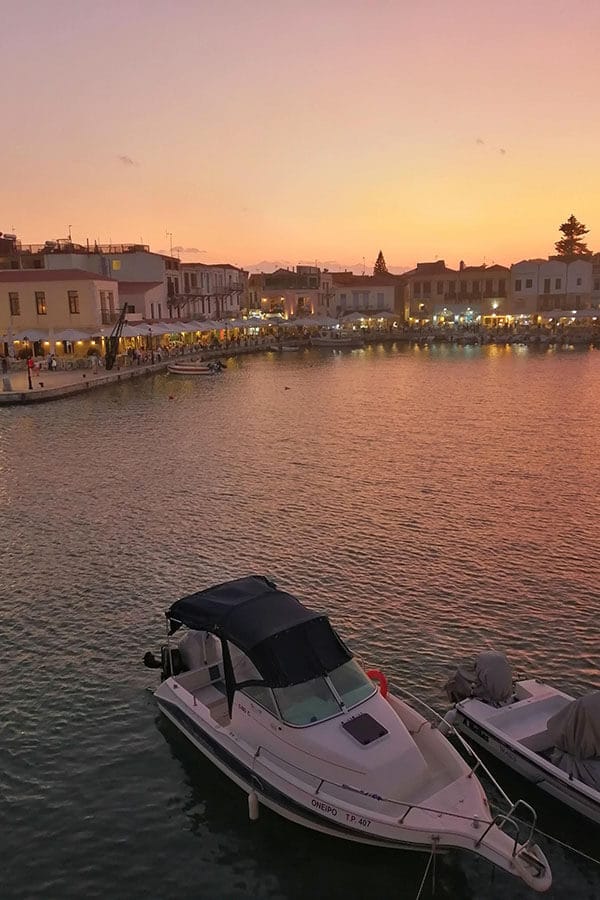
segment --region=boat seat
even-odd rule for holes
[[[553,743],[547,729],[525,736],[518,741],[525,747],[539,754],[545,751],[551,750]]]

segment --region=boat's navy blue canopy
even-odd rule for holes
[[[233,643],[250,658],[260,673],[265,683],[272,687],[284,687],[324,675],[351,659],[352,655],[330,624],[326,616],[308,609],[289,593],[278,590],[275,584],[263,576],[254,575],[226,582],[185,597],[175,602],[166,613],[171,634],[184,624],[190,629],[207,631]]]

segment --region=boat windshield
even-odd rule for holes
[[[351,659],[328,674],[335,690],[343,701],[345,707],[349,709],[376,693],[376,687],[360,667],[355,660]]]
[[[354,661],[350,660],[331,672],[326,678],[321,677],[299,684],[283,688],[275,688],[273,691],[282,719],[289,724],[297,726],[311,725],[332,717],[366,699],[374,693],[376,688]],[[327,680],[331,681],[332,689]]]

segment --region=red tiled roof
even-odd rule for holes
[[[126,294],[144,293],[156,287],[163,285],[163,282],[159,281],[155,282],[135,282],[119,281],[119,293]]]
[[[86,270],[72,269],[12,269],[10,270],[0,270],[0,283],[66,281],[106,281],[115,284],[115,280],[100,274],[93,273]]]

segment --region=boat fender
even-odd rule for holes
[[[379,684],[379,688],[381,696],[385,699],[388,693],[388,684],[386,676],[382,672],[378,670],[373,669],[366,672],[367,677]]]
[[[248,805],[249,817],[251,821],[256,821],[259,817],[259,802],[257,794],[253,791],[248,794]]]

